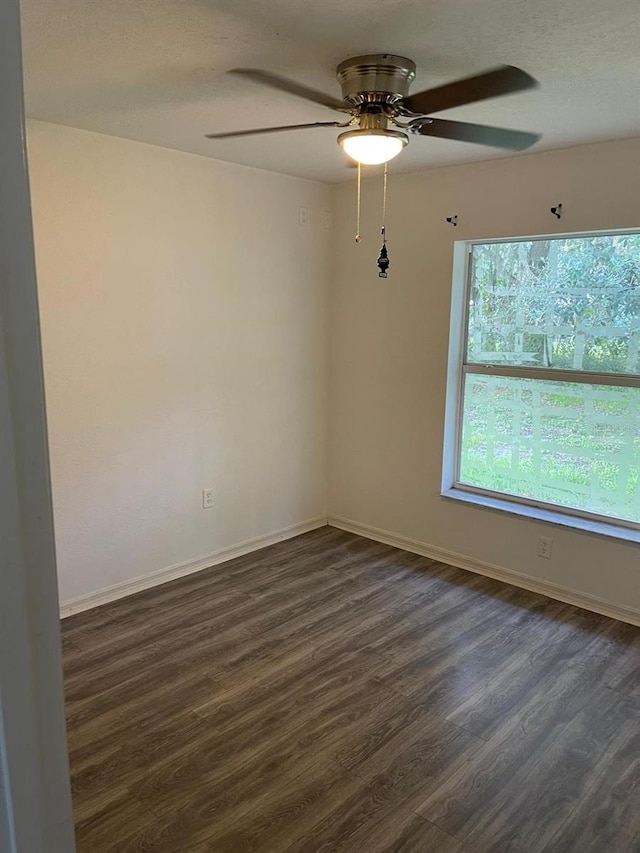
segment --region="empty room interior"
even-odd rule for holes
[[[640,21],[634,0],[373,2],[179,0],[21,0],[26,140],[40,318],[60,612],[70,784],[77,853],[316,853],[640,853]]]

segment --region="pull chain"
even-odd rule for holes
[[[385,226],[386,220],[387,191],[388,171],[388,162],[384,162],[383,185],[383,199],[382,222],[382,227],[381,232],[383,236],[383,243],[386,243],[386,230]]]
[[[381,234],[383,238],[383,243],[377,263],[379,270],[379,277],[387,279],[387,270],[390,264],[386,243],[386,215],[387,193],[387,189],[388,167],[386,161],[384,165],[383,186],[383,200],[382,223]]]
[[[355,242],[357,243],[361,242],[360,227],[361,201],[361,164],[359,161],[357,164],[357,200],[356,223],[356,229]]]

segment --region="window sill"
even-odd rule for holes
[[[441,492],[442,497],[501,511],[535,520],[554,524],[627,542],[640,543],[640,531],[599,521],[582,518],[547,509],[489,496],[465,491],[461,489],[449,488]]]

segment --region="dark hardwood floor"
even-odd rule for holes
[[[464,853],[640,853],[640,629],[328,527],[63,621],[69,747],[79,853],[241,853],[321,853]]]

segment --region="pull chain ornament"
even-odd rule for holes
[[[387,270],[390,264],[386,244],[386,239],[384,236],[384,228],[382,229],[383,239],[383,243],[377,263],[379,270],[379,277],[387,279]]]
[[[386,225],[385,227],[386,217],[387,187],[387,180],[388,174],[387,161],[384,165],[383,190],[383,209],[381,234],[383,238],[383,243],[377,263],[379,270],[379,278],[387,279],[387,271],[390,265],[386,243]]]

